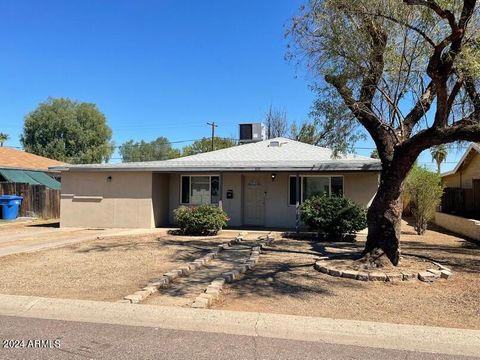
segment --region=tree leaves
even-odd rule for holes
[[[211,138],[204,137],[204,138],[195,141],[190,145],[184,147],[182,151],[182,156],[187,156],[212,151],[212,148]],[[214,137],[214,148],[213,150],[217,150],[231,147],[237,145],[236,141],[226,138]]]
[[[407,177],[405,184],[405,192],[407,197],[410,201],[411,206],[411,210],[415,220],[415,229],[418,234],[423,234],[427,228],[427,224],[434,217],[436,209],[440,203],[443,192],[443,188],[441,182],[440,175],[418,166],[414,166]]]
[[[150,142],[141,141],[137,142],[130,140],[122,144],[119,149],[123,162],[155,161],[175,158],[180,156],[179,150],[172,148],[170,141],[164,137],[159,137],[155,140]]]
[[[33,111],[26,116],[23,131],[20,140],[25,150],[31,153],[69,163],[99,163],[108,161],[113,151],[113,143],[111,143],[112,132],[107,123],[104,115],[94,103],[81,103],[65,98],[49,98],[46,102],[42,103]]]

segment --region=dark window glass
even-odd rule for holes
[[[211,179],[211,203],[214,204],[218,204],[220,199],[220,180],[218,176],[212,176]]]
[[[181,203],[186,204],[188,204],[190,199],[189,193],[190,185],[190,177],[188,176],[182,176],[181,179]]]
[[[296,205],[296,177],[290,177],[289,180],[289,189],[290,187],[289,196],[289,204],[292,205]]]
[[[331,178],[331,188],[332,194],[334,194],[338,196],[343,196],[344,192],[343,185],[343,177],[339,176],[335,176]]]

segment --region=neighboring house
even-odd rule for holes
[[[7,147],[0,147],[0,182],[17,183],[26,183],[32,185],[44,185],[51,189],[60,189],[60,182],[54,178],[59,177],[59,172],[50,170],[49,167],[62,165],[65,163],[32,154],[19,150]]]
[[[445,192],[442,201],[442,212],[455,213],[467,215],[480,219],[480,145],[475,143],[471,143],[467,150],[453,170],[442,174],[442,182],[445,187]]]
[[[325,193],[333,193],[345,196],[359,204],[368,206],[376,193],[378,185],[378,177],[381,166],[378,160],[365,157],[350,155],[333,160],[331,150],[283,138],[268,140],[171,160],[133,163],[82,165],[68,165],[54,168],[61,171],[62,179],[61,210],[61,227],[116,227],[147,228],[170,225],[174,222],[173,210],[182,205],[220,204],[230,217],[229,226],[236,227],[240,226],[290,228],[296,227],[297,205],[310,196]]]

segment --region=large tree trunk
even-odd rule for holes
[[[403,189],[403,182],[409,170],[411,165],[405,164],[400,164],[392,168],[392,163],[382,165],[385,169],[381,172],[380,179],[380,184],[376,195],[368,211],[367,217],[368,225],[368,233],[367,242],[364,251],[364,259],[369,262],[372,267],[376,266],[381,267],[385,262],[385,255],[394,266],[398,265],[400,254],[399,244],[401,229],[401,220],[403,209],[402,193]]]

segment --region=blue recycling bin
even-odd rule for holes
[[[14,195],[2,195],[0,198],[0,203],[1,209],[2,219],[7,220],[14,220],[18,217],[19,210],[23,197]]]

